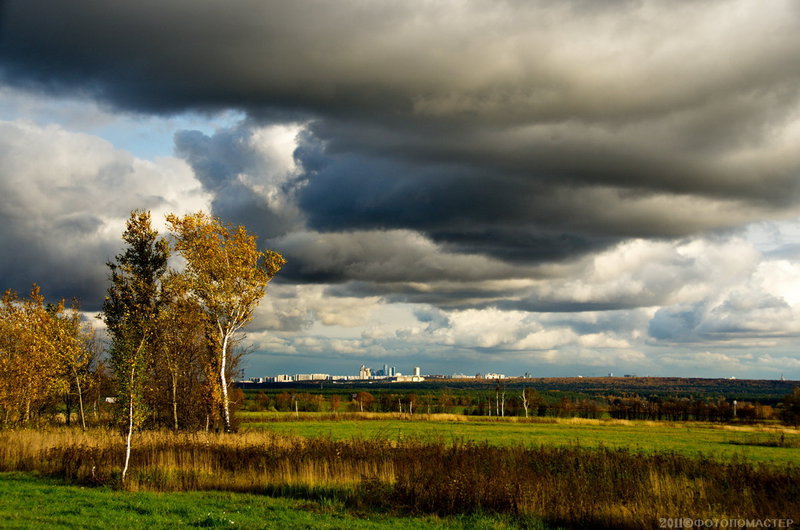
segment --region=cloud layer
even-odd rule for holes
[[[0,105],[0,173],[2,244],[20,251],[0,261],[1,276],[15,288],[58,267],[64,274],[49,281],[58,296],[77,285],[87,297],[102,291],[103,261],[115,252],[120,224],[131,208],[186,211],[208,206],[227,221],[244,224],[290,260],[255,328],[263,347],[287,353],[338,351],[382,356],[427,351],[478,358],[501,353],[519,364],[527,350],[537,361],[589,366],[627,361],[654,372],[658,366],[692,367],[688,349],[703,350],[708,367],[719,354],[741,368],[776,365],[795,339],[800,273],[793,264],[800,242],[780,232],[800,215],[800,7],[788,0],[762,5],[744,0],[706,0],[680,4],[650,1],[592,2],[430,2],[145,0],[109,7],[98,0],[9,0],[0,6],[0,95],[27,94],[33,98],[83,100],[104,106],[104,115],[169,120],[182,113],[241,112],[242,120],[209,130],[175,129],[173,157],[145,160],[100,138],[57,125],[24,121],[18,104]],[[773,351],[766,361],[753,352],[746,362],[726,349],[745,346]],[[54,122],[77,124],[75,112],[53,111]],[[758,241],[773,237],[769,250]]]

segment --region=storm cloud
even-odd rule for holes
[[[789,288],[800,274],[792,264],[800,238],[767,248],[748,238],[753,228],[795,222],[800,212],[800,6],[793,1],[704,0],[682,3],[650,1],[454,1],[435,2],[142,0],[111,5],[100,0],[6,0],[0,8],[0,87],[9,92],[93,102],[109,113],[170,119],[190,112],[211,117],[234,110],[242,119],[210,130],[175,130],[173,157],[146,161],[91,136],[9,118],[0,129],[3,245],[19,247],[23,261],[41,264],[38,275],[57,265],[88,294],[100,291],[102,263],[115,248],[116,231],[130,208],[185,210],[207,205],[224,220],[245,225],[290,261],[276,283],[276,299],[257,320],[264,347],[288,353],[335,348],[322,338],[290,335],[317,331],[316,325],[347,328],[403,306],[403,324],[340,342],[342,355],[404,351],[404,344],[437,344],[472,352],[535,350],[541,362],[568,349],[576,363],[593,366],[592,350],[647,365],[639,356],[642,349],[743,342],[785,344],[796,335],[792,320],[800,301]],[[32,276],[16,259],[4,257],[0,273],[16,287]],[[766,270],[786,281],[778,288]],[[65,292],[66,282],[53,282],[57,293]],[[584,316],[608,313],[593,324]],[[412,315],[436,314],[430,323]],[[679,367],[679,355],[665,358]]]
[[[0,59],[4,82],[53,92],[87,93],[113,106],[138,112],[170,113],[190,109],[241,108],[255,121],[306,124],[307,134],[297,162],[309,169],[299,201],[312,229],[328,231],[379,228],[409,228],[467,251],[529,261],[556,260],[592,251],[630,237],[678,237],[796,213],[798,196],[800,76],[800,14],[795,3],[780,2],[765,10],[751,2],[711,1],[679,5],[655,2],[563,2],[418,3],[348,2],[135,2],[108,8],[103,2],[84,0],[77,2],[6,2]],[[177,137],[178,147],[208,184],[212,168],[198,158],[197,149],[216,159],[214,148],[185,132]],[[238,196],[242,210],[264,211],[243,192]],[[231,206],[220,198],[214,203],[222,214],[230,214]],[[226,200],[237,201],[236,189],[227,186]],[[281,220],[269,217],[263,226],[281,225]]]

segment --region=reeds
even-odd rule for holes
[[[146,432],[138,435],[126,488],[156,490],[224,490],[340,500],[362,509],[377,508],[440,514],[489,512],[538,517],[552,523],[575,527],[653,528],[662,517],[690,517],[694,519],[782,517],[800,521],[800,468],[759,465],[740,460],[722,461],[706,458],[692,458],[672,453],[642,454],[624,449],[569,447],[503,447],[461,442],[429,442],[418,440],[355,439],[346,441],[298,438],[258,432],[231,435]],[[28,430],[0,430],[0,470],[31,470],[83,483],[118,484],[123,455],[122,438],[114,432],[103,430],[80,431],[64,428],[40,431]]]

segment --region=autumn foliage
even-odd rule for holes
[[[230,411],[232,399],[230,386],[237,363],[237,334],[251,319],[268,283],[285,261],[275,252],[258,250],[255,238],[242,227],[233,227],[203,213],[190,214],[182,218],[170,214],[167,219],[172,232],[169,238],[162,237],[152,228],[149,212],[134,211],[122,237],[128,246],[111,264],[111,281],[103,312],[112,340],[111,356],[119,384],[119,417],[127,420],[127,433],[138,427],[166,427],[176,430],[219,429],[227,432],[233,429]],[[178,253],[183,259],[183,268],[179,270],[168,267],[171,253]]]
[[[35,284],[26,298],[7,290],[0,301],[0,424],[27,424],[43,418],[63,417],[70,424],[75,412],[85,429],[88,407],[97,422],[102,394],[113,402],[114,418],[130,443],[131,434],[142,429],[203,430],[232,431],[235,425],[230,412],[244,401],[240,391],[231,388],[240,355],[241,329],[250,321],[268,283],[286,262],[278,252],[258,250],[256,238],[243,227],[229,225],[203,213],[167,217],[171,233],[162,236],[152,225],[149,211],[132,211],[122,235],[123,249],[109,264],[109,285],[101,313],[108,335],[106,356],[109,365],[101,362],[93,328],[74,303],[47,303],[44,295]],[[180,255],[180,268],[173,267],[173,255]]]
[[[63,400],[69,414],[73,403],[78,402],[81,421],[85,427],[83,402],[93,383],[91,371],[95,361],[94,334],[91,325],[81,320],[77,304],[67,308],[64,299],[55,304],[47,304],[38,286],[34,284],[27,298],[21,298],[12,290],[6,291],[0,304],[0,422],[7,424],[26,423],[37,420],[42,414]]]

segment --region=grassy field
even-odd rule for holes
[[[741,457],[754,462],[800,465],[800,434],[797,430],[774,427],[694,423],[567,419],[529,422],[515,421],[490,421],[452,415],[432,415],[429,421],[426,415],[417,415],[413,421],[378,414],[362,415],[363,419],[315,419],[314,413],[301,413],[298,418],[289,413],[241,413],[243,421],[242,428],[251,431],[264,429],[278,433],[306,437],[328,437],[334,439],[371,438],[384,438],[395,440],[415,438],[427,441],[471,441],[503,446],[519,445],[532,446],[546,445],[621,448],[647,452],[672,451],[689,456],[703,455],[727,460],[733,457]]]
[[[82,528],[86,529],[127,528],[168,529],[194,527],[206,528],[359,529],[409,529],[508,528],[514,526],[510,520],[501,516],[470,515],[442,518],[434,516],[403,517],[396,514],[376,513],[351,513],[341,503],[268,497],[261,495],[214,491],[161,493],[121,491],[103,487],[84,487],[65,485],[63,481],[38,476],[31,473],[0,473],[0,525],[4,528]],[[541,524],[533,528],[549,528]]]
[[[54,482],[30,481],[30,475],[0,475],[0,518],[0,523],[11,527],[74,526],[152,527],[182,526],[323,527],[356,528],[385,523],[393,528],[446,527],[541,527],[541,520],[552,526],[633,529],[653,528],[659,517],[677,513],[698,518],[780,516],[800,521],[800,466],[691,456],[675,451],[642,452],[630,449],[566,444],[473,443],[437,435],[428,441],[412,434],[393,439],[381,430],[380,422],[409,427],[437,426],[437,422],[382,418],[342,423],[350,429],[345,438],[288,436],[258,427],[236,434],[147,431],[138,434],[131,455],[132,466],[124,484],[119,479],[125,451],[120,433],[102,428],[88,429],[53,427],[0,430],[0,471],[25,471],[68,481],[73,487]],[[497,422],[438,421],[447,427],[502,428],[530,428],[543,426],[637,427],[640,435],[651,425]],[[323,422],[301,418],[301,422],[272,421],[269,425],[297,428]],[[751,442],[773,442],[777,433],[751,431]],[[378,435],[364,437],[368,429],[378,427]],[[420,519],[409,519],[399,514],[416,514]],[[794,448],[765,448],[793,452]],[[748,444],[740,450],[763,447]],[[79,484],[101,487],[81,489]]]

